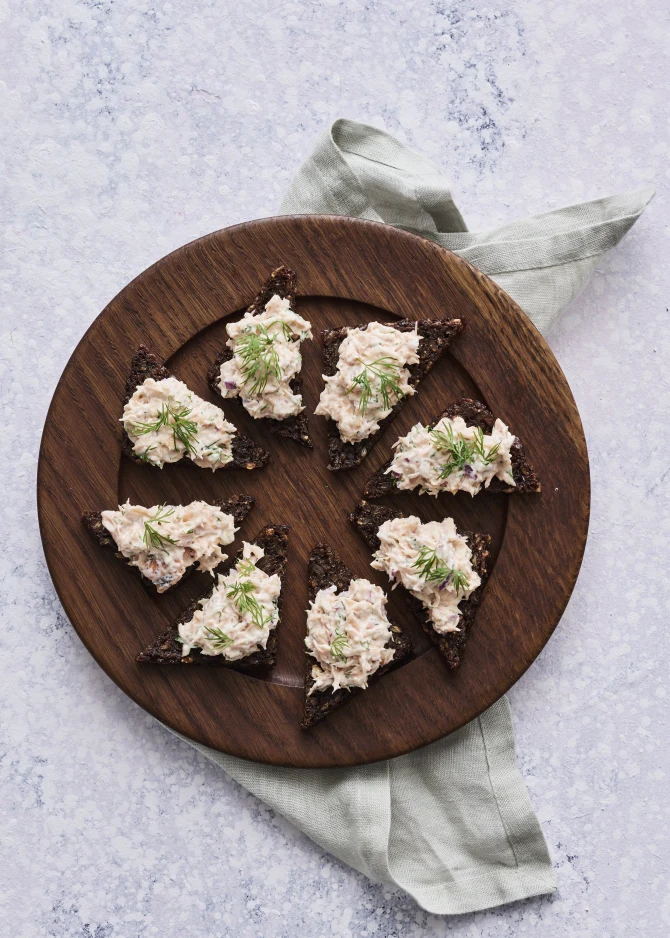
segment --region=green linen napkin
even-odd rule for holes
[[[465,913],[556,890],[556,881],[547,847],[516,762],[511,712],[504,697],[477,719],[445,739],[401,758],[353,769],[300,770],[271,767],[227,756],[194,743],[195,747],[325,849],[372,879],[401,887],[432,914]],[[519,303],[541,331],[545,333],[585,284],[602,254],[618,243],[644,209],[654,192],[648,188],[570,207],[503,226],[482,234],[469,233],[444,179],[432,163],[376,128],[340,119],[318,141],[314,151],[300,169],[281,206],[281,214],[335,214],[382,221],[420,234],[454,251],[488,274]]]

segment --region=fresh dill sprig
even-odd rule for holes
[[[170,414],[168,405],[164,404],[160,407],[158,418],[152,422],[140,423],[132,424],[129,428],[132,433],[137,436],[141,436],[153,432],[157,432],[162,427],[168,423]]]
[[[267,327],[259,324],[257,333],[253,331],[242,334],[235,345],[235,352],[242,361],[242,372],[245,386],[251,384],[249,395],[260,395],[265,391],[270,377],[281,378],[281,372],[278,354],[274,344],[276,336],[269,333]]]
[[[454,587],[457,596],[462,590],[465,591],[468,587],[468,577],[461,571],[455,569],[451,571],[451,582]]]
[[[224,452],[224,444],[222,440],[219,440],[207,445],[203,447],[203,454],[206,453],[214,463],[223,461]]]
[[[164,426],[169,427],[173,433],[174,448],[178,450],[177,441],[181,443],[185,450],[192,456],[195,452],[194,441],[197,436],[197,423],[187,419],[192,411],[186,406],[175,406],[172,402],[162,404],[157,419],[152,422],[134,424],[130,428],[132,433],[138,437],[152,432],[156,432]],[[148,452],[147,448],[144,455]]]
[[[286,340],[288,342],[292,341],[293,338],[293,334],[291,329],[286,322],[280,320],[283,333]]]
[[[475,439],[471,441],[455,436],[451,423],[447,423],[444,430],[432,429],[430,433],[434,448],[437,452],[446,454],[449,460],[440,468],[439,477],[446,478],[456,471],[462,471],[477,455],[487,465],[495,461],[501,444],[496,444],[487,451],[484,444],[484,431],[480,428],[475,429]]]
[[[142,461],[146,463],[150,462],[149,458],[149,454],[151,450],[156,448],[153,446],[148,446],[142,453],[138,453],[138,458]]]
[[[157,531],[154,525],[159,525],[166,521],[174,512],[174,508],[167,509],[164,504],[159,506],[157,511],[153,517],[144,522],[143,540],[148,549],[166,550],[166,545],[176,543],[176,541],[170,537]]]
[[[344,648],[349,644],[347,636],[343,633],[336,629],[334,638],[330,646],[330,653],[333,660],[341,662],[347,662],[347,657],[344,652]]]
[[[185,450],[192,456],[195,452],[194,442],[197,437],[198,426],[196,422],[186,419],[192,413],[189,408],[184,406],[178,410],[174,410],[171,412],[173,420],[171,427],[173,431],[173,438],[175,449],[177,448],[177,439],[183,445]]]
[[[244,582],[239,581],[227,589],[226,596],[232,600],[234,604],[242,614],[248,613],[251,617],[252,623],[261,630],[272,620],[272,615],[265,616],[261,605],[253,594],[257,591],[255,584],[248,580]],[[254,565],[247,561],[241,563],[238,567],[238,576],[248,576],[250,572],[249,567],[254,569]]]
[[[454,436],[452,425],[447,423],[444,430],[431,430],[430,434],[435,450],[448,456],[448,461],[440,470],[439,474],[440,478],[446,478],[455,471],[461,471],[474,455],[474,449],[471,442]]]
[[[363,370],[355,376],[350,387],[346,391],[347,395],[357,388],[361,391],[359,406],[360,412],[364,416],[371,399],[378,402],[380,398],[384,409],[391,409],[395,403],[405,396],[400,387],[399,383],[401,363],[391,356],[384,356],[370,363],[366,363],[359,359],[358,360],[363,366]],[[379,380],[379,388],[377,393],[373,393],[373,388],[370,375]],[[393,396],[396,400],[391,402]]]
[[[440,583],[449,580],[453,586],[457,595],[468,587],[468,579],[466,574],[459,570],[446,566],[437,555],[436,549],[423,546],[420,550],[418,557],[412,566],[426,582],[435,582]]]
[[[222,650],[224,649],[233,643],[233,639],[228,636],[220,629],[216,628],[206,627],[205,631],[207,632],[214,646],[215,647]]]
[[[475,451],[485,463],[487,465],[491,464],[497,457],[500,447],[500,443],[498,443],[493,446],[487,451],[485,450],[484,441],[484,433],[482,427],[476,429],[475,434],[475,442],[474,440]]]
[[[293,333],[289,325],[284,321],[280,319],[273,319],[265,321],[265,326],[269,332],[271,326],[279,324],[282,332],[287,342],[293,341]]]
[[[430,548],[423,546],[420,550],[417,560],[412,565],[413,568],[418,570],[421,577],[428,582],[440,582],[448,576],[449,570],[447,566],[440,562],[435,548]]]
[[[256,570],[256,566],[251,560],[247,559],[243,559],[237,564],[237,568],[238,576],[243,577],[248,577]]]

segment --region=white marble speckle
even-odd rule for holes
[[[0,392],[7,454],[1,562],[3,677],[0,687],[3,739],[0,761],[0,933],[15,938],[133,938],[137,936],[235,938],[462,936],[501,938],[541,934],[559,938],[662,938],[670,929],[668,858],[668,547],[668,304],[666,3],[505,0],[498,6],[453,0],[194,3],[132,0],[1,0],[3,81],[0,85],[5,142],[0,177],[4,246]],[[137,273],[171,249],[211,230],[272,212],[317,134],[337,115],[381,124],[443,165],[471,229],[652,181],[660,195],[621,247],[608,258],[551,338],[580,406],[590,446],[594,495],[590,538],[578,587],[554,639],[512,693],[521,764],[558,868],[561,889],[555,896],[451,920],[426,916],[404,894],[376,886],[329,857],[133,705],[93,663],[61,612],[45,567],[37,531],[34,491],[39,436],[56,381],[78,339],[105,303]]]

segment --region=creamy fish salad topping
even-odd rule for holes
[[[365,327],[349,329],[339,348],[339,356],[336,375],[323,377],[325,384],[315,414],[331,418],[337,424],[341,440],[352,443],[366,439],[378,430],[380,421],[389,415],[397,402],[416,391],[408,382],[410,375],[407,366],[419,363],[417,351],[421,340],[417,330],[404,332],[378,322],[372,322]]]
[[[300,348],[302,341],[312,338],[311,324],[291,309],[289,300],[274,294],[260,313],[246,313],[242,319],[227,326],[228,339],[227,346],[233,350],[233,357],[221,365],[219,383],[220,392],[225,397],[240,397],[243,405],[253,418],[269,418],[281,420],[301,412],[304,408],[301,395],[293,393],[289,382],[300,372],[302,361]]]
[[[174,377],[157,380],[149,377],[139,386],[125,406],[121,420],[132,443],[134,452],[145,462],[162,468],[165,463],[174,463],[187,456],[198,466],[215,470],[224,466],[232,461],[232,442],[237,429],[226,420],[222,410],[194,394],[185,384]]]
[[[221,655],[228,660],[238,660],[266,647],[270,632],[276,627],[279,617],[278,603],[281,589],[281,580],[278,574],[269,575],[258,568],[257,563],[265,554],[260,546],[244,542],[242,558],[227,575],[219,574],[217,583],[211,595],[200,601],[200,608],[196,610],[191,620],[179,625],[179,639],[182,644],[182,656],[188,656],[193,648],[199,649],[203,655],[212,656]]]
[[[472,566],[472,553],[465,538],[458,534],[455,523],[451,518],[423,523],[415,516],[387,520],[379,528],[380,547],[374,555],[372,567],[386,572],[395,583],[401,583],[424,604],[435,630],[441,633],[459,631],[458,624],[461,613],[457,604],[470,596],[482,581]]]
[[[481,428],[467,425],[461,416],[453,418],[443,417],[431,430],[419,423],[413,426],[405,437],[401,437],[394,445],[396,451],[391,465],[385,472],[393,477],[397,488],[407,490],[417,488],[423,493],[437,496],[441,491],[465,491],[474,496],[483,487],[487,488],[495,477],[515,486],[510,453],[515,437],[501,420],[497,418],[490,434],[485,434]]]
[[[340,688],[367,688],[369,677],[394,658],[394,649],[385,647],[391,638],[390,624],[385,609],[387,598],[383,590],[366,579],[353,579],[346,590],[337,594],[335,585],[318,592],[307,614],[308,634],[304,642],[308,651],[318,662],[312,667],[313,684],[308,694],[331,687],[333,692]]]
[[[162,593],[179,581],[189,566],[198,562],[198,569],[210,572],[227,557],[220,549],[234,540],[236,531],[233,516],[202,501],[195,501],[185,506],[160,505],[149,508],[133,505],[128,501],[117,510],[108,510],[101,513],[102,523],[114,540],[119,551]]]

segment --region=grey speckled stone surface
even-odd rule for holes
[[[667,81],[662,46],[668,29],[667,4],[555,0],[489,5],[425,0],[221,3],[6,0],[0,4],[3,146],[2,372],[0,381],[6,452],[2,560],[3,647],[0,860],[0,935],[15,938],[63,938],[351,936],[465,936],[469,938],[665,936],[670,930],[668,859],[668,544],[668,374]],[[610,256],[550,339],[581,407],[592,459],[593,516],[583,570],[563,622],[541,658],[512,692],[521,764],[559,872],[558,895],[453,920],[429,917],[403,895],[373,884],[330,858],[134,706],[95,665],[64,618],[50,582],[37,533],[34,488],[40,432],[56,381],[79,337],[102,307],[126,282],[161,255],[210,230],[272,212],[317,133],[337,115],[378,123],[436,160],[453,180],[455,196],[472,229],[648,182],[658,185],[658,198],[621,247]]]

